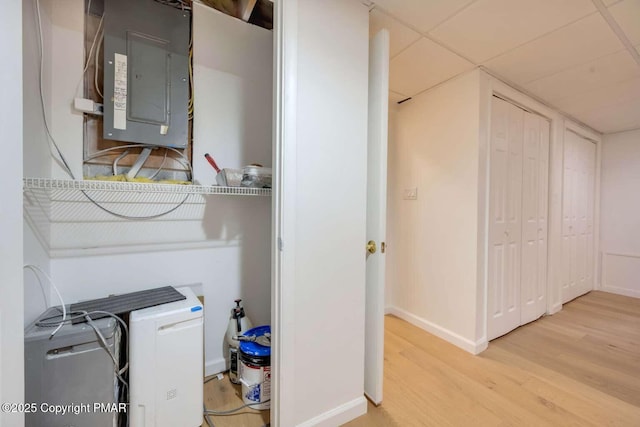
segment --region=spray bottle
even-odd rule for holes
[[[238,361],[239,341],[233,337],[235,336],[239,336],[248,330],[252,328],[252,324],[248,317],[245,314],[244,309],[241,305],[241,299],[235,299],[236,306],[232,310],[225,338],[229,347],[229,356],[230,364],[229,377],[231,382],[238,385],[240,382],[238,376]]]

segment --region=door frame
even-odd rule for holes
[[[602,256],[600,252],[600,195],[601,173],[602,143],[602,135],[582,125],[566,119],[564,122],[562,137],[563,141],[562,151],[564,154],[564,136],[566,131],[570,131],[583,138],[588,140],[596,145],[596,156],[594,192],[594,210],[593,214],[594,230],[594,237],[593,247],[594,255],[593,276],[593,290],[597,290],[602,289],[601,277],[602,263]],[[558,285],[561,293],[561,279],[558,275]],[[564,162],[562,167],[564,170]],[[562,202],[560,208],[562,210]]]
[[[295,241],[296,207],[295,203],[297,167],[296,154],[297,112],[297,80],[298,0],[274,1],[274,26],[273,121],[272,159],[273,171],[272,197],[271,264],[271,312],[272,344],[271,365],[272,369],[271,386],[271,406],[270,423],[275,426],[294,425],[294,362],[295,338],[291,327],[294,323],[294,293],[290,291],[295,288]]]
[[[562,309],[560,271],[562,208],[564,137],[565,129],[569,129],[597,143],[595,208],[594,217],[594,254],[597,254],[594,273],[595,288],[600,288],[599,265],[600,253],[599,242],[600,179],[601,135],[592,129],[566,118],[556,110],[533,98],[522,89],[505,83],[482,67],[480,71],[479,116],[479,177],[478,200],[478,232],[477,249],[478,253],[477,278],[476,326],[477,346],[479,352],[488,346],[487,334],[488,314],[488,271],[489,213],[491,100],[494,95],[504,99],[526,110],[542,116],[550,121],[549,176],[548,203],[547,302],[546,315],[554,314]]]

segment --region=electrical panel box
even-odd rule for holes
[[[185,148],[188,140],[189,69],[190,29],[191,11],[178,9],[152,0],[107,0],[105,4],[104,27],[104,115],[103,138],[145,144]]]

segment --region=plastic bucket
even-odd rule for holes
[[[239,371],[240,381],[242,385],[242,396],[245,404],[251,404],[251,408],[262,410],[270,409],[270,385],[271,379],[270,356],[271,348],[263,346],[257,343],[241,341],[239,351],[240,367]],[[244,333],[245,336],[260,336],[270,332],[270,325],[256,327],[249,330]]]

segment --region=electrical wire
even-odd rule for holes
[[[48,281],[54,290],[59,300],[62,307],[62,322],[56,323],[57,327],[50,335],[50,339],[61,329],[64,324],[66,320],[67,316],[66,308],[62,297],[58,289],[50,275],[37,266],[32,264],[27,264],[22,267],[28,269],[32,271],[38,276],[38,272],[44,276]],[[42,283],[38,277],[38,280],[42,287]],[[44,288],[42,288],[43,292],[44,292]]]
[[[42,31],[42,23],[40,7],[40,0],[35,0],[36,8],[36,15],[38,31],[39,49],[39,88],[42,114],[46,132],[49,139],[55,149],[58,156],[55,160],[62,165],[66,173],[74,180],[76,179],[68,163],[52,133],[48,121],[46,111],[43,80],[44,70],[44,43]],[[101,205],[83,190],[80,192],[92,203],[102,210],[112,215],[123,219],[138,220],[152,219],[161,217],[175,211],[185,203],[190,196],[190,193],[174,207],[161,213],[147,216],[132,216],[116,213]],[[104,18],[104,13],[101,17],[83,68],[81,78],[76,88],[76,94],[87,70],[99,35],[103,26]],[[190,163],[183,153],[171,147],[166,147],[177,153],[187,161],[186,165],[189,170],[189,181],[193,180],[193,170]],[[186,7],[182,0],[176,0],[181,4]],[[97,59],[97,50],[96,52],[96,61]],[[94,75],[94,84],[96,79]],[[145,145],[136,145],[139,147]],[[119,148],[125,148],[121,146]]]
[[[159,218],[175,211],[187,202],[191,194],[186,194],[184,198],[176,205],[165,211],[157,214],[142,216],[136,216],[120,214],[109,209],[102,205],[86,193],[86,191],[82,190],[83,195],[96,206],[107,213],[122,219],[131,220],[147,220]],[[155,148],[157,146],[140,144],[130,144],[126,145],[114,147],[101,150],[89,156],[86,160],[89,160],[109,154],[112,151],[127,148]],[[193,170],[191,164],[184,154],[178,150],[172,147],[165,147],[167,151],[171,150],[177,153],[186,162],[186,166],[180,158],[173,159],[179,162],[189,170],[188,179],[193,180]]]
[[[98,41],[99,36],[103,33],[104,13],[100,19],[88,53],[85,52],[84,64],[82,72],[80,78],[76,87],[75,94],[77,97],[79,90],[81,84],[82,84],[85,75],[91,62],[94,58],[94,50]],[[90,3],[87,9],[87,11],[90,7]]]
[[[190,10],[192,9],[191,2],[192,1],[186,0],[155,0],[156,2],[173,7],[183,10]]]
[[[158,148],[158,146],[146,144],[129,144],[125,145],[121,145],[114,147],[107,148],[96,152],[87,157],[86,160],[91,160],[105,155],[113,151],[128,148]],[[193,178],[193,171],[191,163],[187,157],[179,150],[172,147],[164,147],[165,149],[170,150],[178,154],[181,157],[173,159],[183,164],[182,165],[186,168],[185,172],[189,172],[187,177],[190,182]]]
[[[117,166],[118,162],[128,155],[129,154],[129,150],[127,149],[114,159],[113,166],[113,175],[116,176],[119,174],[118,171]]]
[[[128,327],[122,318],[112,313],[98,310],[88,312],[84,311],[75,312],[70,316],[60,322],[51,320],[56,318],[59,316],[54,316],[37,321],[35,325],[39,327],[52,327],[57,325],[60,326],[78,319],[85,319],[88,324],[93,328],[114,363],[116,375],[123,385],[128,388],[128,383],[122,376],[129,369],[128,350],[128,346],[126,346],[125,360],[125,365],[121,368],[117,365],[119,365],[117,358],[110,348],[104,336],[91,318],[92,315],[99,314],[108,316],[114,318],[121,326],[125,335],[124,339],[127,340],[129,335]],[[66,314],[66,309],[63,304],[62,309]]]
[[[270,399],[264,400],[266,401],[245,404],[236,408],[231,409],[222,411],[214,410],[205,409],[204,413],[208,415],[220,416],[224,416],[233,415],[234,413],[246,408],[248,408],[270,402]]]
[[[97,207],[109,214],[117,217],[122,219],[131,220],[149,220],[158,218],[166,215],[171,213],[175,211],[183,205],[189,198],[192,194],[186,194],[184,198],[175,206],[163,212],[157,214],[142,216],[134,216],[121,214],[113,211],[103,206],[98,202],[91,197],[83,190],[82,191],[85,197]]]
[[[105,338],[98,327],[93,321],[88,314],[84,316],[90,327],[92,327],[106,350],[110,356],[114,364],[115,368],[115,373],[117,377],[121,382],[124,385],[128,388],[128,382],[123,378],[118,365],[119,364],[118,360],[113,352],[110,348]]]
[[[159,168],[149,177],[149,179],[153,179],[162,171],[166,161],[169,150],[167,149],[165,149],[165,153],[161,164]]]
[[[193,58],[193,41],[192,37],[190,38],[189,51],[188,67],[189,75],[189,82],[190,96],[188,106],[188,120],[192,120],[194,116],[194,101],[193,78],[193,64],[192,66]]]
[[[99,87],[98,81],[99,71],[99,55],[103,41],[104,37],[104,27],[100,32],[100,38],[98,39],[98,43],[95,51],[94,66],[94,84],[96,92],[102,100],[104,98],[103,94]]]

